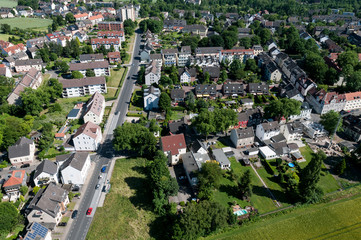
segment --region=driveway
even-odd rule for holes
[[[177,203],[190,201],[194,196],[192,188],[186,177],[185,171],[184,170],[182,164],[177,164],[179,165],[168,167],[171,177],[176,178],[179,186],[179,190],[177,196],[171,196],[168,201],[172,202]],[[181,180],[179,180],[180,175],[181,176],[185,176],[185,179]]]

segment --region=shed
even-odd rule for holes
[[[67,116],[67,119],[73,120],[74,119],[79,119],[80,115],[80,109],[72,109]]]
[[[276,153],[269,147],[267,146],[263,146],[265,147],[260,147],[259,150],[261,155],[267,160],[273,159],[277,157]]]
[[[259,152],[258,148],[251,148],[247,150],[249,156],[257,155]]]
[[[213,152],[214,159],[220,164],[221,169],[226,169],[230,168],[231,164],[229,160],[225,154],[222,150],[223,149],[214,149]]]

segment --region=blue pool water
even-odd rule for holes
[[[296,166],[292,163],[288,163],[288,166],[292,168]]]
[[[242,209],[240,210],[239,210],[233,213],[236,214],[234,215],[240,216],[248,213],[246,210]]]

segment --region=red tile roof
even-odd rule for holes
[[[100,14],[98,15],[97,15],[89,17],[89,21],[90,20],[102,19],[104,17]]]
[[[74,18],[79,18],[86,17],[89,15],[86,13],[81,13],[83,14],[78,14],[74,15]]]
[[[12,176],[3,184],[3,187],[8,187],[17,185],[21,185],[25,176],[26,176],[26,174],[25,170],[16,170],[12,172]],[[14,176],[19,174],[15,174],[19,172],[21,173],[20,177],[19,177]]]
[[[185,137],[184,139],[184,134],[176,134],[178,135],[165,136],[161,138],[162,146],[163,151],[166,152],[170,151],[172,156],[173,155],[179,154],[179,149],[186,148]]]

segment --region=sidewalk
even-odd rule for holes
[[[114,167],[116,159],[117,158],[113,158],[110,162],[109,170],[107,174],[107,176],[105,180],[108,186],[110,183],[111,177]],[[98,207],[103,207],[106,195],[107,195],[107,192],[102,192],[100,198],[99,202]]]
[[[73,222],[73,219],[71,218],[72,212],[73,211],[69,210],[63,215],[70,218],[69,219],[69,220],[66,227],[60,227],[56,226],[56,227],[52,233],[52,237],[53,239],[66,240],[66,238],[71,227]],[[82,203],[84,195],[90,180],[95,168],[96,162],[91,161],[91,164],[87,177],[84,184],[80,190],[79,193],[81,194],[79,199],[75,197],[73,198],[72,202],[75,202],[75,206],[74,206],[73,210],[77,210],[79,209],[79,205]]]

